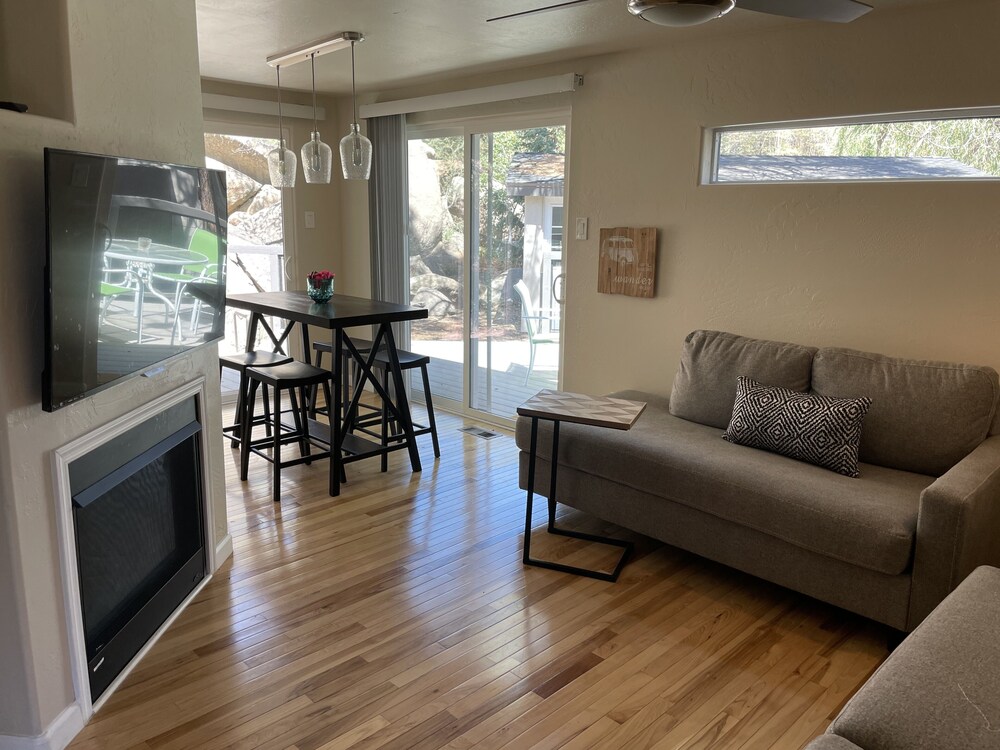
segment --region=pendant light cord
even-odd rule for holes
[[[356,91],[355,53],[355,41],[351,40],[352,73],[352,94],[353,104],[354,124],[358,126],[357,102]]]
[[[284,161],[284,153],[283,153],[285,146],[284,142],[282,121],[281,102],[280,73],[280,64],[276,66],[277,84],[278,119],[279,121],[279,146],[282,150],[281,160]]]
[[[317,115],[316,92],[315,65],[315,61],[316,53],[311,53],[312,83],[312,91],[314,123],[313,131],[314,133],[318,132]]]

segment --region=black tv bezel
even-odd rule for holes
[[[54,412],[143,375],[151,375],[178,359],[219,341],[225,337],[225,325],[224,321],[219,335],[197,343],[186,349],[161,359],[56,403],[53,402],[52,393],[53,350],[52,329],[51,249],[50,194],[48,180],[50,154],[58,154],[113,159],[123,159],[150,166],[201,170],[220,173],[226,185],[226,170],[126,156],[96,153],[49,147],[43,147],[43,166],[45,217],[45,262],[43,276],[44,357],[41,378],[43,412]],[[228,257],[228,230],[225,243]]]

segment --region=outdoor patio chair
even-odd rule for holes
[[[187,284],[197,279],[215,278],[218,272],[219,250],[219,241],[216,235],[206,229],[196,229],[189,242],[188,250],[201,254],[206,257],[206,261],[185,266],[178,272],[159,272],[153,273],[153,279],[175,284],[174,301],[175,325],[180,309],[180,302]],[[201,309],[201,301],[195,300],[192,307],[190,329],[193,333],[196,329]]]
[[[542,345],[551,344],[559,345],[559,332],[542,333],[542,321],[558,320],[558,316],[541,314],[532,304],[529,290],[524,281],[520,280],[513,286],[521,304],[521,314],[528,337],[530,346],[530,358],[524,382],[526,386],[534,367],[537,347]]]
[[[135,295],[137,282],[135,278],[133,272],[125,268],[112,268],[107,265],[106,259],[99,290],[101,301],[99,319],[99,324],[103,325],[106,321],[110,305],[117,297],[127,295]]]

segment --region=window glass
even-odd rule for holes
[[[714,131],[708,183],[894,180],[979,180],[1000,178],[1000,117],[942,117],[935,118],[837,124],[761,127],[719,128]]]

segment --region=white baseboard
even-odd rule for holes
[[[44,734],[36,737],[0,736],[0,750],[64,750],[84,726],[83,712],[78,704],[74,703],[63,710],[49,726]]]
[[[231,535],[227,533],[223,539],[215,547],[214,566],[213,574],[221,564],[233,554],[233,541]]]

